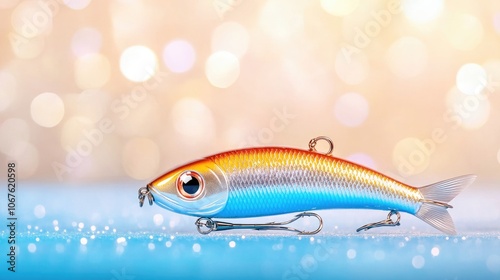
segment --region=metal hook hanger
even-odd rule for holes
[[[309,151],[318,152],[315,147],[317,143],[319,140],[323,140],[327,142],[329,145],[329,149],[326,153],[322,153],[322,154],[327,155],[332,155],[333,149],[334,151],[334,146],[333,142],[329,137],[325,136],[319,136],[310,140],[309,145],[308,143]]]
[[[304,212],[299,214],[298,214],[293,218],[287,221],[281,222],[273,222],[261,224],[237,224],[220,221],[213,220],[210,218],[200,218],[194,223],[197,227],[198,232],[202,234],[208,234],[213,231],[219,231],[235,229],[242,229],[265,230],[283,230],[287,231],[296,232],[300,235],[313,235],[321,231],[323,227],[323,222],[322,218],[318,214],[311,212]],[[294,222],[299,219],[305,217],[314,217],[319,221],[319,225],[316,229],[312,231],[300,230],[295,228],[284,226]]]
[[[372,223],[367,224],[357,229],[356,232],[358,232],[362,230],[368,230],[372,228],[387,226],[399,226],[400,224],[400,220],[401,216],[399,212],[394,210],[391,210],[388,215],[386,219],[378,222]],[[394,215],[398,216],[397,217],[396,221],[393,221],[391,217]]]
[[[148,199],[149,205],[153,205],[154,198],[148,186],[144,187],[143,187],[138,190],[138,195],[139,203],[140,207],[142,207],[144,203],[145,198],[147,197]]]

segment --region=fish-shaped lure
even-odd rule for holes
[[[279,147],[248,148],[220,153],[184,165],[166,173],[147,185],[146,191],[142,191],[141,206],[146,194],[150,196],[150,205],[153,201],[164,208],[179,213],[194,216],[212,218],[237,218],[273,215],[317,209],[354,208],[375,209],[406,212],[414,215],[434,227],[448,234],[455,234],[454,224],[447,210],[451,207],[448,203],[464,188],[473,182],[476,176],[472,175],[461,176],[418,188],[407,185],[368,168],[327,154],[317,153],[311,143],[321,139],[329,141],[333,151],[333,143],[327,137],[319,137],[311,140],[309,150]]]

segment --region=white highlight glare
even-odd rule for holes
[[[413,23],[418,24],[426,23],[435,19],[440,15],[443,9],[444,5],[443,0],[403,0],[401,4],[402,6],[403,12],[408,19]]]
[[[194,244],[193,244],[192,248],[193,252],[198,253],[201,251],[201,247],[200,244],[196,243]]]
[[[42,205],[36,205],[34,209],[34,214],[37,218],[41,219],[41,218],[45,217],[46,211],[44,206]]]
[[[461,66],[457,73],[456,78],[456,84],[458,89],[462,92],[466,94],[471,95],[475,94],[477,95],[481,94],[481,92],[485,87],[487,83],[487,74],[484,68],[477,64],[472,63],[468,63]]]
[[[125,77],[131,81],[136,82],[143,82],[151,78],[157,72],[158,66],[158,61],[156,56],[154,52],[150,49],[144,46],[136,45],[138,46],[132,46],[123,51],[120,58],[120,69],[122,73]]]
[[[117,238],[116,242],[118,243],[116,244],[125,245],[126,241],[126,238],[124,237],[120,237],[118,238]]]
[[[440,254],[440,250],[439,247],[433,247],[431,250],[431,252],[432,256],[436,257],[437,256]]]
[[[425,260],[423,256],[419,255],[412,257],[412,264],[414,268],[419,269],[423,268],[425,264]]]
[[[356,258],[356,250],[352,249],[349,249],[347,252],[347,257],[350,259],[352,259]]]
[[[219,51],[212,54],[207,60],[205,66],[205,73],[210,83],[214,86],[220,88],[228,88],[236,81],[239,76],[240,72],[240,67],[238,58],[233,54],[229,52],[225,51]]]
[[[153,217],[154,224],[157,226],[159,226],[163,224],[164,220],[163,216],[160,214],[155,214]]]
[[[83,237],[80,239],[80,244],[83,245],[87,245],[88,241],[87,238]]]
[[[337,16],[345,16],[350,14],[357,8],[359,4],[359,0],[320,0],[321,6],[325,11],[332,15]]]
[[[36,249],[36,245],[33,243],[29,243],[28,246],[28,251],[31,253],[35,253],[37,248]]]
[[[236,242],[234,241],[230,241],[229,243],[229,247],[232,248],[234,248],[236,246]]]
[[[81,10],[85,8],[90,4],[91,0],[63,0],[64,4],[68,7],[74,10]]]

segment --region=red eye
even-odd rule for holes
[[[204,189],[204,181],[202,176],[198,173],[194,171],[184,171],[178,178],[176,183],[177,187],[178,194],[183,198],[190,200],[196,199],[203,193]]]

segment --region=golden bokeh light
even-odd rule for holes
[[[90,4],[91,0],[63,0],[64,4],[68,7],[74,10],[81,10],[85,8]]]
[[[260,28],[270,37],[279,41],[285,41],[298,33],[302,32],[304,27],[303,8],[306,2],[302,1],[271,0],[266,2],[260,13],[259,22]]]
[[[216,87],[221,88],[228,88],[238,79],[240,72],[239,60],[235,55],[229,52],[225,51],[219,51],[212,54],[207,60],[205,64],[205,72],[208,79],[211,84]]]
[[[60,141],[61,147],[67,149],[72,147],[76,147],[78,144],[86,139],[86,134],[89,134],[90,131],[95,128],[94,122],[90,119],[84,116],[75,116],[67,119],[62,126],[60,137]]]
[[[403,176],[409,176],[419,174],[425,171],[429,167],[431,156],[434,151],[435,147],[432,143],[423,141],[417,138],[412,137],[408,137],[398,141],[394,147],[392,154],[392,158],[394,166],[396,166],[398,173]]]
[[[484,32],[482,24],[475,16],[468,14],[458,14],[454,13],[449,15],[445,23],[444,28],[444,32],[445,36],[451,45],[456,49],[464,51],[471,50],[477,47],[482,41]]]
[[[109,60],[104,55],[96,53],[88,54],[77,58],[75,62],[74,70],[75,76],[75,81],[80,89],[84,90],[89,89],[101,88],[107,83],[110,77],[111,73],[111,68]]]
[[[31,111],[30,109],[32,119],[39,125],[43,127],[53,127],[59,124],[63,117],[65,112],[64,104],[61,98],[57,94],[49,92],[45,92],[38,95],[32,100],[31,105]]]

